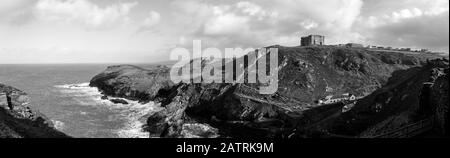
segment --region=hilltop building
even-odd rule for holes
[[[413,49],[409,48],[400,48],[400,51],[411,51]]]
[[[325,44],[325,36],[319,35],[308,35],[310,36],[301,37],[301,46],[321,46]]]

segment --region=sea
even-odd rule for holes
[[[141,129],[145,122],[144,116],[158,110],[158,106],[152,102],[143,104],[136,101],[127,100],[130,104],[126,105],[120,104],[115,104],[107,100],[101,100],[101,94],[97,88],[89,87],[89,82],[92,77],[106,69],[110,64],[48,64],[0,65],[0,83],[17,88],[25,92],[29,95],[33,107],[51,119],[57,129],[73,137],[82,138],[148,138],[149,134]],[[145,68],[152,65],[137,65]]]

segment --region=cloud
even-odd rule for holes
[[[388,0],[364,0],[364,6],[362,10],[363,16],[373,16],[389,14],[405,9],[411,9],[415,8],[419,9],[423,11],[427,14],[432,14],[436,15],[448,11],[449,1],[447,0],[394,0],[396,1]]]
[[[249,31],[247,26],[248,18],[240,16],[238,16],[232,13],[223,14],[221,13],[217,13],[218,15],[207,22],[206,23],[204,27],[204,34],[207,35],[228,35],[241,33],[243,31]]]
[[[318,27],[318,23],[317,23],[312,20],[307,20],[309,21],[304,21],[300,23],[301,26],[307,30],[314,29],[312,28],[316,28]]]
[[[444,51],[448,52],[449,32],[449,17],[448,0],[434,0],[416,0],[415,3],[411,3],[412,1],[399,0],[394,2],[384,3],[380,3],[375,6],[366,6],[374,8],[366,8],[366,13],[358,21],[355,30],[359,32],[365,36],[367,41],[364,41],[368,44],[391,46],[419,48],[430,48],[439,51]],[[381,11],[377,8],[389,8],[389,9]]]
[[[161,16],[158,12],[152,11],[149,14],[149,16],[145,18],[142,25],[144,26],[142,27],[148,28],[153,26],[159,23],[160,22]]]
[[[139,3],[135,2],[119,3],[110,5],[102,8],[88,0],[69,0],[65,1],[61,0],[40,0],[36,5],[36,11],[39,17],[44,20],[48,21],[59,22],[73,22],[85,26],[86,28],[95,29],[109,28],[120,22],[128,21],[128,15],[131,9]]]
[[[253,0],[223,3],[214,3],[207,1],[189,0],[187,1],[174,1],[174,7],[170,10],[174,10],[177,17],[177,23],[174,27],[182,26],[187,28],[177,28],[186,31],[182,32],[178,32],[179,36],[183,36],[184,41],[194,39],[201,39],[206,44],[220,48],[241,46],[244,47],[260,47],[273,44],[294,45],[299,45],[299,36],[310,34],[324,34],[330,37],[330,43],[346,40],[350,41],[362,37],[357,33],[351,32],[354,23],[358,17],[363,3],[359,0],[318,0],[314,1],[300,0],[296,1],[288,0],[282,0],[275,2],[267,0]]]
[[[161,53],[166,55],[173,47],[184,47],[188,48],[192,46],[192,40],[202,40],[202,47],[216,47],[220,49],[232,47],[252,48],[278,44],[288,46],[295,46],[299,45],[300,36],[311,34],[321,34],[326,36],[326,44],[337,44],[351,42],[360,43],[368,45],[381,45],[397,47],[414,47],[448,51],[449,33],[449,0],[290,0],[218,0],[214,1],[206,0],[116,0],[112,1],[100,0],[1,0],[0,7],[0,37],[1,48],[27,47],[41,49],[54,45],[64,48],[79,49],[83,52],[90,52],[101,51],[112,57],[114,53],[107,53],[115,51],[117,56],[122,52],[146,52],[142,55]]]
[[[427,15],[420,16],[407,18],[400,21],[373,26],[365,30],[365,34],[370,42],[376,44],[380,44],[388,46],[399,46],[421,48],[432,48],[436,49],[440,51],[448,51],[449,35],[449,20],[448,22],[449,17],[448,13],[435,16]]]
[[[139,23],[137,24],[139,25],[137,29],[133,34],[132,36],[138,35],[142,33],[149,32],[156,32],[156,25],[158,25],[161,21],[161,14],[158,12],[154,11],[150,11],[146,17]]]
[[[3,16],[21,8],[27,5],[33,1],[25,0],[2,0],[2,2],[0,4],[0,16]]]
[[[171,10],[175,18],[170,30],[183,30],[174,32],[173,36],[178,37],[173,41],[181,41],[185,44],[194,39],[201,39],[205,45],[222,48],[227,47],[259,47],[276,44],[294,46],[299,44],[299,36],[311,34],[319,34],[326,35],[326,44],[337,44],[351,42],[367,44],[380,44],[394,46],[423,47],[448,51],[448,44],[443,43],[448,41],[448,19],[445,19],[448,14],[448,0],[399,0],[395,1],[385,0],[279,0],[275,3],[269,0],[221,1],[182,0],[184,1],[173,1]],[[437,24],[432,26],[429,24]]]
[[[33,19],[32,8],[34,4],[35,4],[37,0],[3,0],[0,4],[0,23],[5,22],[9,24],[16,24],[18,25],[25,24]]]
[[[241,12],[245,14],[247,14],[259,20],[263,20],[269,17],[273,17],[274,18],[278,16],[278,14],[277,12],[273,12],[267,11],[259,5],[256,4],[251,2],[245,1],[241,2],[238,2],[236,5],[238,10],[239,8]]]

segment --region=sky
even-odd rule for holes
[[[215,47],[220,49],[231,48],[257,48],[272,45],[299,46],[301,36],[312,34],[326,35],[326,44],[357,43],[396,47],[424,48],[449,53],[449,0],[443,0],[113,0],[0,0],[0,64],[17,63],[143,63],[168,61],[171,50],[178,47],[191,48],[193,40],[202,40],[202,48]]]

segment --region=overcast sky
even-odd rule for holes
[[[176,47],[191,47],[193,39],[203,40],[203,47],[233,48],[238,47],[259,47],[277,44],[288,46],[299,46],[299,37],[308,34],[325,34],[327,44],[333,44],[353,42],[374,45],[380,45],[398,47],[427,48],[438,51],[449,51],[449,0],[443,0],[253,0],[92,0],[0,0],[0,63],[114,63],[119,62],[126,63],[164,61],[168,60],[169,52]]]

